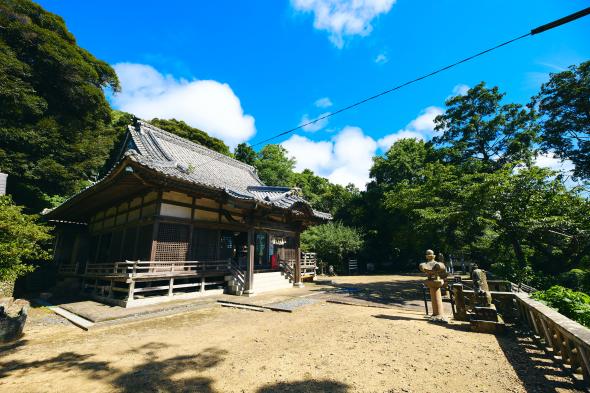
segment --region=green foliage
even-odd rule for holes
[[[528,162],[533,156],[532,146],[536,139],[537,129],[534,113],[518,104],[501,104],[505,93],[500,93],[498,87],[486,88],[483,81],[469,90],[466,95],[459,95],[446,100],[447,110],[435,119],[435,129],[443,134],[434,138],[434,143],[442,148],[449,161],[458,164],[469,164],[483,171],[491,171],[502,167],[508,163],[512,163],[524,161]]]
[[[331,183],[325,178],[315,175],[310,169],[306,169],[300,173],[293,173],[291,176],[291,186],[300,188],[305,199],[310,202],[315,209],[336,214],[348,205],[352,199],[361,193],[354,185],[350,184],[346,187]]]
[[[339,222],[331,222],[309,228],[301,234],[301,246],[304,251],[316,252],[319,258],[325,263],[334,265],[336,269],[341,271],[345,259],[354,255],[363,247],[363,240],[361,232],[355,228],[348,227]]]
[[[222,140],[210,136],[205,132],[190,126],[186,122],[173,119],[168,120],[155,118],[150,121],[151,124],[164,130],[170,132],[204,146],[208,148],[228,156],[231,156],[229,148]]]
[[[345,222],[363,229],[366,233],[365,258],[378,262],[392,262],[397,269],[414,268],[425,248],[432,248],[448,253],[462,254],[486,267],[493,266],[494,270],[513,280],[546,287],[556,281],[549,278],[571,269],[590,265],[590,205],[586,196],[579,189],[566,186],[562,177],[551,171],[533,166],[538,129],[534,113],[518,105],[501,103],[504,95],[495,88],[488,88],[482,83],[469,90],[468,95],[453,97],[447,101],[447,110],[435,120],[441,134],[430,143],[408,139],[397,141],[384,156],[375,158],[371,172],[372,181],[359,200],[352,199],[342,211],[349,212]]]
[[[590,293],[590,270],[578,269],[576,268],[560,274],[557,278],[557,281],[562,285],[573,290],[588,293]]]
[[[0,108],[0,168],[10,174],[9,189],[17,202],[37,211],[48,205],[43,195],[63,195],[75,192],[97,173],[112,146],[113,139],[112,130],[109,126],[111,112],[102,88],[119,89],[119,84],[114,70],[106,63],[97,59],[84,49],[80,48],[60,17],[45,11],[39,6],[28,0],[5,0],[0,5]]]
[[[245,143],[241,143],[237,145],[237,146],[234,152],[234,157],[238,160],[250,165],[254,166],[256,161],[257,156],[256,153],[252,147]]]
[[[590,180],[590,61],[586,61],[577,66],[573,65],[568,70],[551,75],[549,82],[542,85],[540,93],[532,100],[532,106],[537,106],[542,119],[542,146],[547,150],[554,150],[561,158],[571,160],[575,166],[575,175]]]
[[[26,273],[34,270],[34,267],[26,262],[33,260],[37,261],[42,260],[49,259],[50,255],[46,250],[46,244],[51,237],[49,233],[50,229],[49,227],[37,223],[36,216],[27,215],[22,212],[22,207],[14,204],[9,196],[0,196],[0,281],[12,281]]]
[[[270,144],[265,146],[258,152],[255,164],[260,179],[266,184],[272,186],[291,186],[295,160],[287,156],[287,151],[282,145]]]
[[[549,306],[558,310],[558,312],[569,318],[578,322],[586,327],[590,327],[590,296],[584,293],[571,290],[562,286],[556,285],[545,291],[533,292],[532,297],[545,303]]]

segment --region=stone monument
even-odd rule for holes
[[[445,321],[441,289],[444,284],[444,280],[447,276],[446,267],[444,263],[435,261],[435,253],[431,250],[426,250],[426,262],[420,264],[419,269],[428,276],[424,283],[429,289],[432,305],[433,312],[432,313],[433,320],[441,321]]]
[[[495,306],[492,302],[492,296],[489,290],[486,273],[474,263],[471,278],[472,276],[474,294],[473,305],[473,312],[470,317],[470,323],[473,331],[486,332],[492,333],[504,331],[504,323],[498,314]]]

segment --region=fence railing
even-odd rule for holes
[[[73,274],[77,273],[78,267],[78,263],[73,263],[75,264],[60,264],[58,269],[58,273],[61,274]]]
[[[317,257],[316,253],[308,252],[302,252],[300,261],[301,273],[302,276],[315,276],[317,267]]]
[[[295,260],[280,260],[279,262],[279,266],[280,268],[288,279],[292,281],[295,281],[295,273],[294,268],[295,264]]]
[[[230,264],[229,260],[215,260],[211,261],[131,261],[91,264],[87,264],[85,273],[88,275],[121,276],[133,277],[140,276],[175,275],[188,275],[200,273],[206,273],[217,272],[224,273],[230,271]]]
[[[543,304],[530,298],[527,294],[514,293],[518,309],[522,318],[534,333],[546,350],[553,354],[554,358],[559,361],[576,377],[583,380],[586,384],[590,384],[590,330]]]

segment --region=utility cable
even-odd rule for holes
[[[590,14],[590,6],[582,10],[533,29],[529,32],[479,52],[463,59],[413,79],[374,95],[361,100],[332,112],[319,117],[295,127],[279,133],[273,136],[251,145],[253,147],[260,145],[303,128],[351,109],[412,84],[440,73],[500,48],[530,36],[536,35],[586,16]]]

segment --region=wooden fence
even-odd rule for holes
[[[230,264],[229,260],[216,260],[212,261],[129,261],[108,263],[90,264],[86,266],[85,274],[91,276],[118,276],[129,277],[166,276],[197,275],[200,273],[211,273],[218,272],[222,274],[230,271]]]

